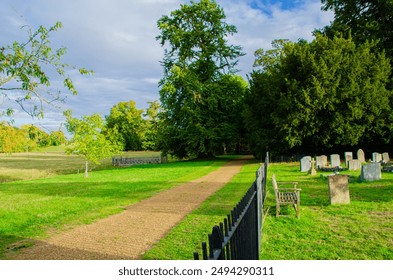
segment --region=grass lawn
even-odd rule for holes
[[[319,172],[315,177],[299,172],[299,163],[292,164],[271,164],[269,168],[268,195],[266,204],[270,209],[265,221],[263,231],[262,249],[260,259],[297,259],[316,260],[323,259],[332,260],[347,259],[370,260],[393,259],[393,174],[387,173],[382,173],[382,180],[371,182],[357,182],[361,171],[341,172],[351,175],[349,184],[351,204],[347,205],[330,205],[328,187],[327,172]],[[291,206],[287,209],[289,217],[275,218],[275,200],[270,178],[274,172],[278,181],[298,181],[301,189],[301,210],[300,219],[295,219],[295,211]]]
[[[282,259],[287,260],[297,259],[316,260],[359,259],[364,260],[373,259],[393,259],[393,174],[383,174],[383,179],[376,182],[356,182],[360,172],[343,172],[351,175],[349,187],[350,187],[351,205],[330,205],[329,201],[327,173],[319,173],[315,177],[299,172],[299,163],[288,163],[284,164],[270,164],[268,171],[268,192],[265,207],[267,211],[263,227],[262,248],[259,259],[276,260]],[[201,241],[207,241],[207,234],[211,232],[212,226],[221,222],[244,194],[255,178],[255,172],[260,164],[251,163],[243,167],[242,171],[228,184],[203,203],[201,207],[190,214],[163,239],[144,255],[144,259],[192,259],[194,250],[201,252]],[[301,216],[298,220],[292,207],[286,209],[288,217],[275,218],[275,199],[270,177],[274,172],[278,181],[297,181],[302,189],[301,196]]]
[[[215,170],[228,161],[224,159],[212,161],[190,161],[151,165],[142,165],[124,168],[95,171],[90,173],[89,178],[83,178],[84,174],[73,174],[53,176],[48,178],[0,183],[0,258],[6,258],[6,252],[10,250],[16,250],[20,247],[29,246],[30,240],[43,238],[54,231],[60,231],[79,224],[90,223],[95,220],[122,211],[125,206],[132,204],[178,184],[198,178]],[[45,170],[42,164],[41,168]]]

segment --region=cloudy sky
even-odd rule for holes
[[[121,101],[135,100],[138,108],[146,108],[149,101],[159,100],[157,83],[162,76],[162,68],[159,62],[163,57],[163,49],[155,38],[159,33],[155,23],[163,15],[167,15],[172,11],[179,8],[181,3],[188,3],[188,0],[38,0],[2,0],[0,12],[1,47],[16,41],[24,42],[27,36],[26,28],[20,29],[26,25],[35,29],[41,25],[48,27],[60,20],[64,26],[50,37],[54,49],[65,45],[67,52],[63,61],[69,64],[90,69],[96,73],[92,76],[73,75],[73,80],[79,95],[69,97],[61,110],[46,109],[44,120],[33,120],[16,107],[15,124],[33,123],[47,130],[56,130],[63,121],[62,110],[71,109],[76,117],[97,112],[103,116],[108,115],[111,107]],[[274,39],[289,39],[296,42],[299,38],[310,40],[314,29],[328,25],[333,19],[333,13],[321,11],[321,0],[218,0],[216,2],[223,8],[227,18],[226,22],[237,27],[238,33],[229,39],[232,44],[241,45],[246,55],[241,58],[238,65],[239,73],[244,77],[251,72],[254,58],[253,54],[258,48],[269,49]],[[10,102],[0,96],[0,111],[11,106]],[[51,83],[56,86],[56,79]]]

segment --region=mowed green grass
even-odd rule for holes
[[[337,260],[341,259],[358,260],[393,260],[393,174],[383,173],[383,179],[375,182],[360,182],[356,181],[361,171],[343,172],[351,175],[349,184],[351,200],[350,205],[330,205],[329,198],[327,176],[331,173],[319,173],[315,177],[299,172],[299,163],[273,164],[269,166],[268,173],[267,196],[265,204],[265,212],[260,259],[271,260]],[[194,251],[201,252],[201,242],[206,240],[213,226],[220,223],[232,209],[244,194],[255,178],[255,172],[260,164],[251,163],[243,167],[242,171],[228,184],[203,203],[200,208],[192,212],[163,239],[144,255],[144,259],[192,259]],[[271,182],[271,176],[275,172],[278,181],[297,181],[302,189],[301,196],[301,218],[297,219],[293,207],[288,207],[283,210],[289,216],[275,218],[275,200]]]
[[[130,205],[164,190],[188,181],[198,178],[215,170],[228,161],[224,159],[209,161],[190,161],[151,165],[142,165],[125,168],[113,168],[91,172],[88,178],[84,178],[84,174],[75,174],[61,175],[40,179],[9,182],[0,184],[0,258],[6,258],[7,252],[29,245],[32,240],[46,237],[55,231],[60,231],[81,224],[90,223],[100,218],[122,211],[126,205]]]
[[[270,206],[269,211],[264,223],[262,247],[260,259],[275,259],[338,260],[342,259],[357,260],[393,260],[393,173],[382,173],[382,180],[371,182],[358,182],[360,171],[342,172],[350,175],[349,183],[350,197],[351,201],[349,205],[330,205],[329,198],[327,175],[332,174],[328,172],[319,172],[315,177],[299,172],[299,163],[288,164],[271,164],[269,168],[268,195],[265,205]],[[275,218],[275,200],[270,178],[274,172],[278,181],[297,181],[301,190],[301,210],[300,219],[296,219],[294,210],[291,206],[286,209],[288,217]]]

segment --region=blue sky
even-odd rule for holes
[[[159,32],[155,25],[159,18],[189,1],[181,0],[61,0],[2,0],[0,14],[1,46],[12,44],[14,40],[24,41],[27,35],[25,29],[20,29],[24,24],[35,28],[41,25],[49,27],[57,21],[62,21],[64,27],[54,34],[51,39],[54,47],[65,46],[68,51],[63,60],[69,64],[94,70],[95,75],[87,77],[72,75],[79,94],[68,98],[61,110],[48,108],[45,112],[45,118],[41,120],[32,120],[16,106],[15,122],[17,126],[23,123],[34,123],[46,130],[56,130],[64,120],[62,110],[71,109],[76,117],[96,112],[104,116],[108,114],[111,107],[121,101],[135,100],[139,108],[146,108],[149,101],[159,100],[157,83],[162,76],[162,68],[159,63],[163,56],[163,50],[155,39]],[[322,27],[333,21],[333,14],[329,12],[322,12],[320,0],[296,0],[292,1],[260,0],[216,0],[227,16],[227,22],[236,26],[239,32],[230,39],[231,43],[242,46],[246,55],[241,58],[238,65],[239,73],[245,77],[252,69],[254,51],[259,48],[269,49],[273,39],[289,39],[295,41],[301,38],[311,40],[313,29]],[[11,102],[0,97],[0,110],[12,106]],[[61,82],[52,80],[53,86]]]

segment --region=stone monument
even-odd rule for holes
[[[306,156],[302,158],[301,157],[300,164],[300,172],[309,172],[311,167],[311,156]]]
[[[328,178],[329,196],[331,205],[332,204],[349,204],[350,202],[350,197],[348,184],[348,180],[349,176],[347,175],[329,175]]]
[[[361,177],[360,177],[362,181],[372,181],[379,180],[382,178],[381,171],[381,164],[378,162],[374,162],[362,166],[361,175]]]
[[[339,154],[332,154],[331,156],[330,154],[330,159],[331,167],[340,167],[340,158]]]
[[[365,162],[365,154],[363,150],[361,149],[360,148],[357,152],[357,158],[361,163]]]

